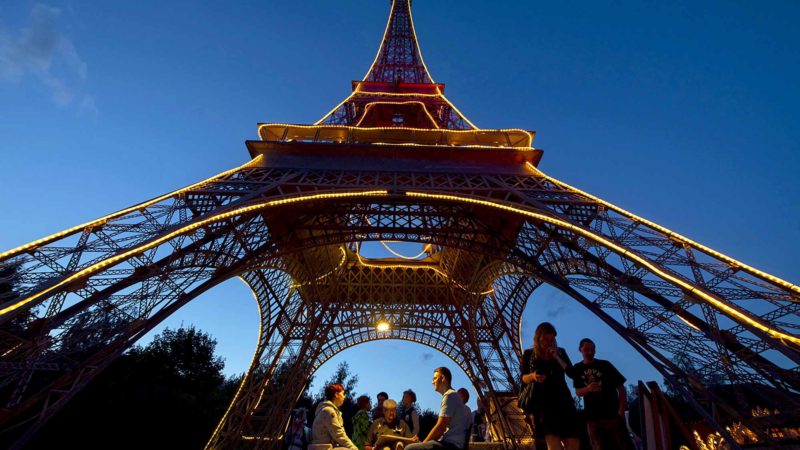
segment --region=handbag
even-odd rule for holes
[[[520,392],[518,400],[518,406],[525,412],[530,413],[534,411],[535,407],[534,386],[534,382],[532,382],[524,385]],[[529,363],[529,374],[532,370],[532,354],[528,361]]]
[[[523,411],[528,413],[533,412],[534,408],[534,391],[533,387],[534,383],[529,383],[524,386],[520,392],[518,401],[518,405]]]

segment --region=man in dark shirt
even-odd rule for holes
[[[628,434],[625,419],[625,412],[627,408],[627,398],[624,384],[626,380],[610,362],[603,360],[595,359],[596,346],[591,339],[585,338],[580,341],[579,349],[584,359],[572,368],[573,382],[577,395],[584,398],[585,413],[587,421],[587,429],[593,450],[633,450],[633,445]]]

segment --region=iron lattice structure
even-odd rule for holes
[[[798,320],[799,287],[760,271],[560,181],[537,169],[542,152],[532,146],[532,131],[476,129],[443,95],[444,85],[434,83],[421,59],[408,0],[394,0],[378,55],[363,80],[353,82],[353,93],[314,125],[260,124],[260,140],[247,142],[252,161],[198,183],[0,254],[0,275],[16,287],[0,299],[0,427],[18,429],[17,448],[113,360],[172,313],[220,282],[239,276],[251,287],[260,310],[261,331],[253,363],[206,448],[278,448],[291,408],[312,373],[336,353],[366,341],[391,338],[418,342],[443,352],[465,371],[491,409],[493,428],[510,449],[530,444],[530,432],[516,406],[521,315],[530,296],[543,282],[556,287],[596,314],[643,356],[713,422],[706,407],[710,401],[770,441],[765,424],[741,414],[739,406],[718,398],[707,386],[716,383],[763,388],[765,405],[798,416],[795,394],[800,391]],[[383,239],[426,243],[422,257],[367,259],[360,254],[359,243]],[[389,332],[375,331],[379,321],[392,323]]]

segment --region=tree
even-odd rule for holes
[[[70,447],[86,449],[105,448],[202,448],[225,411],[238,385],[235,379],[226,381],[222,373],[224,361],[214,354],[216,342],[212,337],[193,327],[174,330],[168,329],[158,335],[145,347],[135,347],[115,361],[83,390],[32,439],[27,448],[53,448]]]
[[[345,387],[346,401],[353,402],[355,391],[359,378],[357,374],[351,374],[349,365],[345,360],[337,366],[337,369],[323,385],[320,390],[317,396],[317,401],[323,401],[325,397],[324,392],[325,386],[332,384],[340,384]]]
[[[187,328],[181,328],[174,330],[167,328],[160,334],[155,336],[154,340],[145,348],[135,347],[130,353],[133,357],[138,359],[138,363],[146,367],[159,377],[159,381],[173,385],[183,385],[187,390],[206,391],[220,385],[225,380],[222,372],[224,365],[224,360],[214,354],[216,347],[216,340],[207,334],[191,326]]]
[[[438,413],[430,409],[426,409],[419,413],[420,427],[419,437],[421,441],[426,438],[429,433],[434,427],[438,420]]]

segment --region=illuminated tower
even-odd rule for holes
[[[391,338],[418,342],[443,352],[465,371],[490,409],[494,432],[512,449],[530,444],[530,432],[516,406],[521,315],[529,296],[544,282],[556,287],[593,312],[646,359],[713,424],[708,404],[737,418],[768,441],[765,423],[742,414],[738,405],[715,397],[709,382],[757,386],[770,393],[762,405],[796,415],[798,407],[791,393],[799,393],[800,340],[797,336],[800,287],[760,271],[553,178],[537,168],[543,152],[532,147],[533,132],[516,129],[478,129],[444,95],[444,85],[433,81],[421,57],[408,0],[394,0],[377,56],[363,79],[352,83],[352,94],[313,125],[260,124],[258,141],[247,141],[250,162],[201,182],[1,253],[0,277],[15,289],[0,300],[0,428],[16,430],[18,447],[116,357],[163,320],[207,290],[232,277],[241,277],[251,288],[261,313],[259,344],[249,371],[208,444],[208,448],[278,448],[291,408],[314,371],[340,351],[366,341]],[[368,260],[360,254],[360,244],[369,241],[409,241],[423,244],[420,255]],[[375,329],[383,321],[390,326],[385,332]]]

